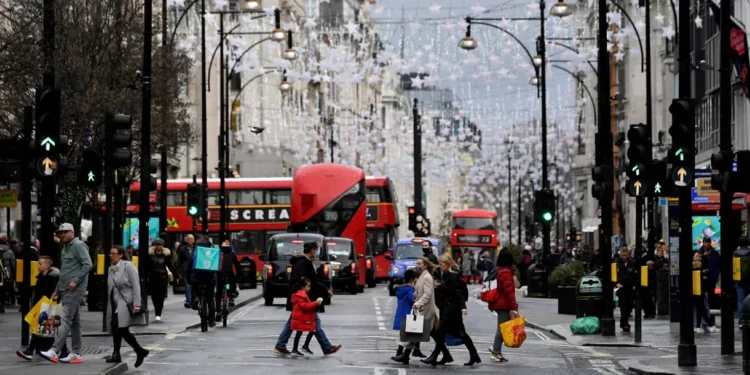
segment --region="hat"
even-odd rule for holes
[[[650,260],[645,263],[648,265],[653,265],[655,264],[654,261],[653,261]]]
[[[159,238],[153,241],[153,246],[160,245],[164,246],[165,243],[163,239]]]
[[[74,231],[74,228],[72,224],[68,223],[64,223],[62,224],[61,224],[57,231],[59,234],[59,232]]]

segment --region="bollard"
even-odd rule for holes
[[[750,375],[750,295],[744,299],[742,306],[741,316],[742,324],[742,353],[743,373],[746,375]]]

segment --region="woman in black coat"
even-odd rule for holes
[[[467,291],[458,274],[455,270],[457,268],[450,255],[444,254],[439,257],[440,269],[435,272],[435,279],[438,284],[435,289],[436,303],[440,313],[440,319],[437,334],[433,337],[436,342],[436,346],[432,354],[427,358],[422,360],[423,363],[434,365],[443,365],[454,361],[445,343],[446,333],[460,338],[469,351],[470,359],[464,366],[472,366],[477,363],[481,363],[481,360],[471,338],[466,332],[463,322],[463,316],[468,313],[466,305],[466,295]],[[438,362],[437,357],[442,352],[443,358]]]
[[[149,290],[153,303],[155,311],[155,319],[157,322],[161,321],[161,316],[164,305],[164,301],[168,294],[168,286],[174,267],[171,260],[170,250],[164,247],[164,241],[158,237],[153,243],[153,247],[149,248],[149,255],[151,259],[151,266],[148,273],[149,286]]]

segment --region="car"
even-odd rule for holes
[[[292,269],[291,259],[295,256],[303,254],[304,243],[313,242],[318,244],[320,250],[313,262],[319,277],[319,281],[327,287],[331,288],[330,266],[327,262],[328,257],[323,236],[318,234],[304,233],[286,233],[273,235],[269,240],[266,254],[261,254],[259,259],[265,263],[262,274],[263,284],[262,295],[266,306],[271,306],[275,298],[288,298],[291,292],[289,282],[289,275]],[[330,304],[330,298],[326,295],[323,300],[326,305]]]
[[[333,289],[340,289],[347,290],[350,294],[355,294],[359,291],[358,280],[360,271],[357,262],[357,257],[355,245],[352,239],[336,237],[326,237],[325,242],[330,270],[331,282]]]
[[[366,279],[366,283],[369,288],[373,288],[376,287],[377,280],[376,279],[376,275],[377,265],[372,248],[368,242],[366,247],[365,264]]]
[[[413,238],[407,238],[398,240],[395,247],[392,255],[387,254],[385,259],[392,260],[392,264],[389,267],[388,273],[389,275],[389,283],[388,287],[389,295],[395,296],[395,284],[404,276],[405,270],[416,268],[416,260],[422,256],[422,242],[428,240],[432,245],[432,250],[435,256],[440,256],[445,250],[444,245],[438,238],[424,237],[417,237]]]

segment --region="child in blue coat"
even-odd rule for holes
[[[402,318],[404,318],[412,312],[414,302],[414,285],[416,281],[416,272],[411,268],[404,272],[403,283],[396,286],[395,290],[398,303],[396,312],[394,317],[393,330],[400,331]],[[426,356],[421,353],[419,343],[417,343],[411,355],[414,357],[425,358]],[[403,345],[399,345],[397,351],[397,356],[401,355],[404,349]]]

